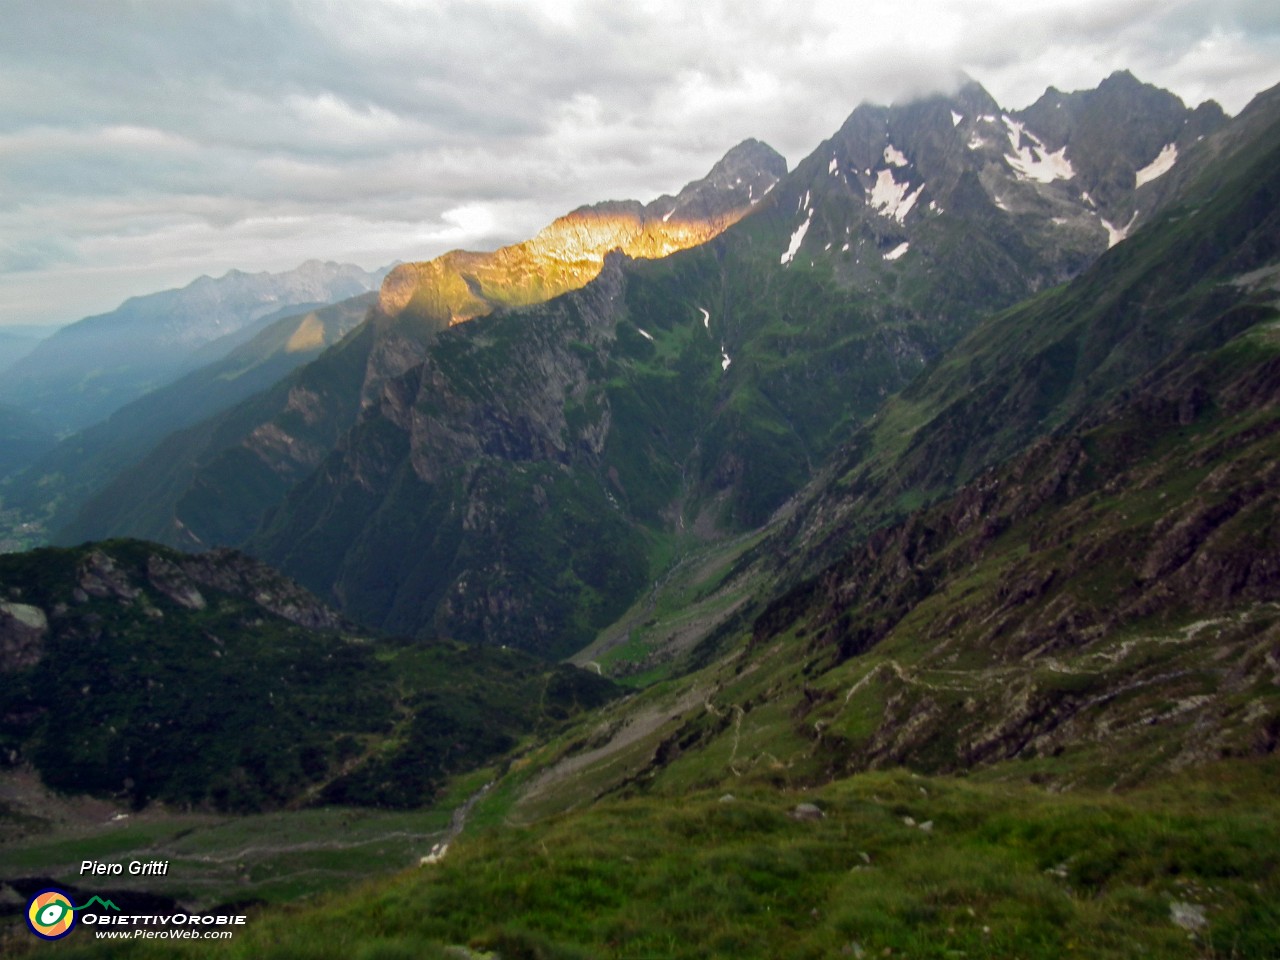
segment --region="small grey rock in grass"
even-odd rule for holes
[[[1170,905],[1170,919],[1176,925],[1188,931],[1196,931],[1208,925],[1204,906],[1185,902],[1173,901]]]
[[[794,819],[801,820],[818,820],[823,819],[825,815],[822,810],[815,805],[810,803],[803,803],[796,806],[790,814]]]

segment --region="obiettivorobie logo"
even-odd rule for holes
[[[79,907],[74,906],[66,893],[57,889],[47,889],[34,895],[28,903],[27,914],[28,925],[35,935],[47,941],[61,939],[70,933],[76,922],[76,913],[96,904],[108,909],[119,911],[119,907],[111,901],[95,896]]]
[[[45,940],[58,940],[68,935],[77,925],[77,914],[95,906],[112,913],[94,911],[84,914],[83,923],[87,926],[100,928],[95,935],[99,938],[229,939],[234,933],[230,930],[209,928],[241,926],[247,922],[246,915],[229,915],[175,913],[169,914],[124,914],[113,901],[94,896],[81,906],[74,906],[71,897],[62,890],[51,888],[35,894],[27,904],[27,923],[33,934]]]

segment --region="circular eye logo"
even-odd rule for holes
[[[60,890],[50,889],[36,894],[28,903],[27,914],[28,925],[37,936],[47,940],[56,940],[65,936],[74,928],[76,918],[70,898]]]

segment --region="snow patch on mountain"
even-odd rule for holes
[[[1165,174],[1175,165],[1177,158],[1177,149],[1175,144],[1171,143],[1165,146],[1151,163],[1136,172],[1135,189]]]
[[[810,226],[812,219],[812,211],[809,211],[809,215],[805,220],[792,234],[787,250],[781,255],[780,263],[785,265],[791,262],[798,251],[803,240]]]
[[[644,337],[652,342],[655,339],[652,335],[642,328],[637,327],[638,332]]]
[[[953,110],[951,111],[951,115],[953,126],[957,126],[963,121],[963,116]]]
[[[885,162],[896,167],[904,167],[910,165],[906,156],[891,143],[885,148],[883,155]]]
[[[1036,135],[1025,128],[1024,124],[1006,115],[1002,118],[1008,130],[1008,136],[1013,153],[1004,157],[1020,179],[1048,183],[1058,179],[1069,180],[1076,175],[1070,162],[1065,156],[1065,146],[1051,153]],[[1021,146],[1024,138],[1030,141],[1032,146]]]
[[[839,166],[837,158],[833,156],[830,161],[828,167],[828,173],[834,176],[839,174]]]
[[[1100,220],[1102,226],[1106,229],[1108,236],[1108,250],[1126,238],[1138,216],[1138,212],[1135,211],[1127,224],[1123,228],[1118,228],[1105,219]]]
[[[883,259],[886,261],[893,261],[898,259],[904,255],[909,249],[909,242],[903,242],[884,255]]]
[[[895,179],[892,170],[886,169],[878,171],[876,182],[868,199],[869,205],[882,215],[896,219],[901,223],[905,223],[905,219],[919,197],[924,188],[923,184],[911,193],[909,182],[898,183]]]

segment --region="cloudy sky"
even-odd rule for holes
[[[374,267],[398,259],[423,259],[458,246],[482,250],[528,236],[555,216],[582,203],[611,198],[651,199],[705,173],[726,149],[749,135],[768,141],[794,165],[864,100],[890,102],[944,87],[963,69],[1010,109],[1025,106],[1050,84],[1066,90],[1089,88],[1121,67],[1194,103],[1212,97],[1234,114],[1257,92],[1280,81],[1280,4],[1270,0],[920,0],[911,5],[840,0],[654,2],[478,0],[14,0],[0,3],[0,324],[68,321],[114,308],[122,299],[236,269],[282,271],[314,256]]]

